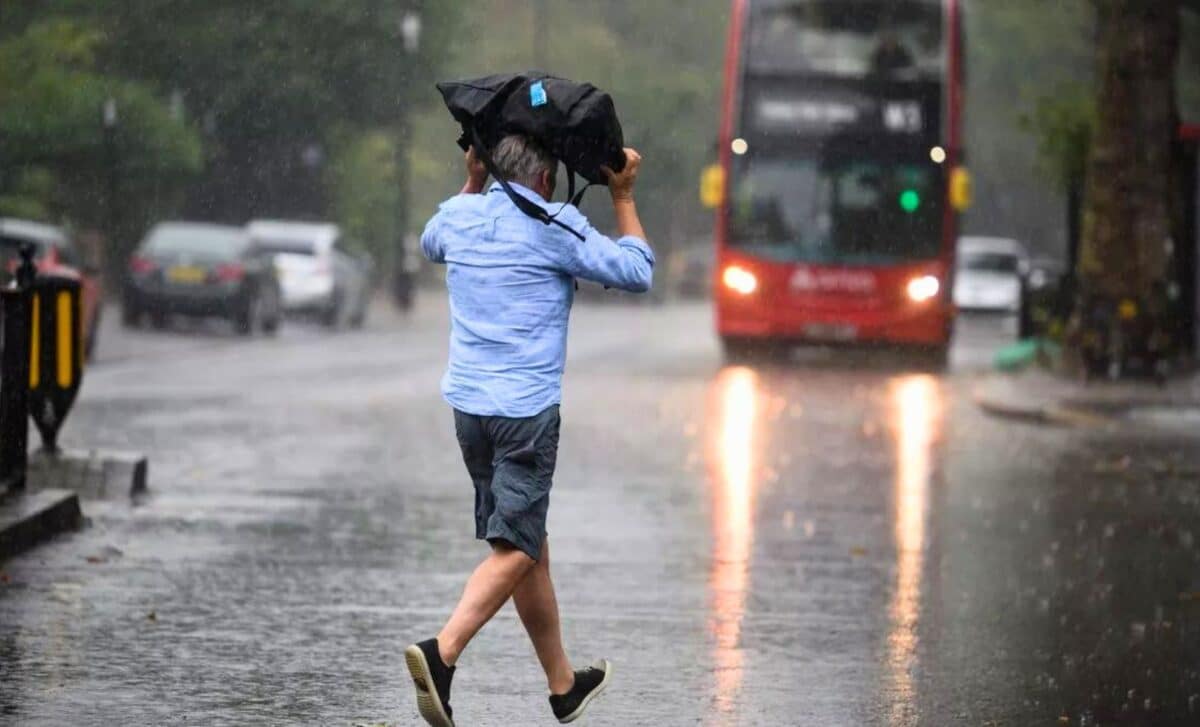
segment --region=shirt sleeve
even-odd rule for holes
[[[442,227],[441,218],[443,213],[439,211],[428,222],[421,236],[421,245],[423,253],[432,262],[439,264],[445,264],[445,249],[442,243],[440,232]]]
[[[568,259],[565,266],[567,272],[573,276],[630,292],[644,293],[650,290],[653,280],[653,270],[656,260],[652,250],[643,240],[629,235],[614,241],[586,223],[581,231],[586,239],[582,240],[568,234]]]

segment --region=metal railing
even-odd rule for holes
[[[33,284],[36,277],[36,268],[33,262],[34,247],[26,244],[20,251],[20,261],[11,284],[0,291],[0,398],[0,493],[24,491],[27,465],[29,394],[31,353]]]
[[[79,391],[83,366],[81,306],[81,285],[77,278],[59,275],[38,275],[33,259],[34,247],[25,244],[20,251],[20,259],[11,283],[0,289],[0,494],[25,490],[28,465],[29,418],[33,419],[41,436],[44,452],[52,457],[58,454],[57,435]]]

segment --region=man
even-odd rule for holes
[[[523,214],[496,183],[485,191],[488,173],[471,148],[466,155],[467,181],[461,193],[442,204],[422,235],[422,249],[430,260],[446,265],[451,317],[450,361],[442,385],[443,396],[453,408],[457,438],[475,490],[475,536],[490,543],[491,553],[470,576],[457,607],[436,637],[406,648],[406,664],[415,683],[420,714],[434,727],[453,727],[449,689],[457,660],[473,637],[511,597],[547,677],[553,714],[563,723],[575,721],[610,681],[613,666],[605,659],[583,670],[574,671],[562,645],[545,525],[559,437],[561,381],[565,363],[568,320],[577,277],[637,293],[650,289],[655,258],[638,217],[633,192],[642,157],[626,148],[626,166],[619,174],[605,168],[620,237],[616,242],[598,233],[575,207],[554,205],[548,210],[585,240],[556,225],[546,225]],[[497,173],[519,194],[545,207],[553,197],[558,162],[531,138],[510,135],[502,140],[492,154]]]

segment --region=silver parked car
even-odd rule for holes
[[[953,296],[955,304],[961,310],[991,311],[1015,313],[1021,309],[1021,280],[1028,270],[1028,253],[1018,241],[1009,238],[968,236],[959,239]]]
[[[258,248],[274,256],[280,279],[284,308],[290,313],[316,314],[329,327],[347,325],[358,327],[364,323],[368,311],[372,287],[369,262],[363,254],[352,252],[339,227],[333,224],[260,220],[251,222],[245,229]]]

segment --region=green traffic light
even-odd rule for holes
[[[920,207],[921,201],[920,194],[915,190],[911,189],[907,189],[900,194],[899,201],[900,207],[907,213],[913,213]]]

